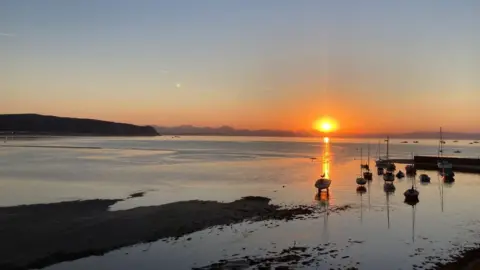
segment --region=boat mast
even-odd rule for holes
[[[442,127],[440,127],[440,134],[439,149],[439,157],[442,158],[443,156],[443,140],[442,131]]]
[[[370,169],[369,164],[370,166],[370,142],[368,145],[368,160],[367,164],[369,169]]]
[[[360,167],[360,177],[362,176],[362,172],[363,158],[363,148],[360,148],[360,153],[361,157],[360,162],[361,160],[360,164],[361,162]]]
[[[390,223],[389,208],[389,196],[388,192],[386,192],[387,204],[387,217],[388,229],[390,229]]]
[[[387,141],[386,139],[387,143],[386,156],[387,161],[389,158],[389,136],[387,136]]]
[[[377,152],[378,160],[380,160],[380,140],[378,141]]]

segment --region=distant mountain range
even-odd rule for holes
[[[229,126],[213,127],[200,127],[189,125],[183,125],[179,126],[171,127],[153,126],[161,135],[183,135],[222,136],[261,136],[284,137],[313,137],[324,136],[326,135],[316,131],[296,131],[274,130],[262,129],[258,130],[238,129]],[[389,133],[366,134],[344,133],[338,133],[327,135],[332,137],[355,138],[383,138],[389,136],[393,138],[420,139],[439,138],[439,132],[412,132],[410,133]],[[444,132],[443,137],[447,139],[480,139],[480,133],[468,133],[448,132]]]
[[[13,132],[16,134],[41,135],[70,136],[155,136],[159,135],[155,129],[150,126],[138,126],[129,124],[119,123],[90,119],[73,118],[50,116],[35,114],[5,114],[0,116],[0,133],[9,134]]]
[[[147,136],[170,135],[190,135],[213,136],[257,136],[280,137],[318,137],[326,135],[316,131],[294,131],[262,129],[257,130],[243,129],[236,129],[230,126],[212,127],[199,127],[191,125],[184,125],[171,127],[153,126],[142,126],[91,119],[73,118],[50,116],[35,114],[4,114],[0,116],[0,134],[11,134],[12,131],[18,134],[43,135],[72,136]],[[416,139],[426,139],[431,138],[435,139],[439,137],[438,131],[432,132],[416,132],[396,134],[392,133],[363,134],[345,133],[340,132],[327,135],[332,137],[353,138],[384,138],[388,136],[393,138]],[[444,139],[465,139],[480,140],[480,133],[443,132]]]

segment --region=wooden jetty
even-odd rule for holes
[[[447,161],[453,165],[453,170],[456,172],[463,172],[480,173],[480,158],[475,158],[453,157],[442,157],[443,160]],[[390,161],[394,163],[409,164],[415,164],[416,169],[429,170],[438,170],[438,166],[437,163],[439,159],[437,156],[414,156],[413,160],[411,159],[390,159]]]

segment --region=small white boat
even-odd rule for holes
[[[452,169],[453,167],[453,165],[447,161],[446,160],[442,160],[437,162],[438,169]]]
[[[331,183],[331,180],[326,178],[321,178],[316,181],[315,186],[315,187],[320,190],[319,191],[323,189],[328,189]]]
[[[383,176],[384,181],[386,181],[393,182],[395,179],[395,177],[393,173],[389,171],[387,171]]]
[[[359,185],[365,185],[367,183],[367,179],[366,181],[363,177],[359,177],[356,179],[356,183]]]
[[[430,182],[430,178],[429,176],[425,174],[422,174],[419,176],[420,182],[424,183],[428,183]]]

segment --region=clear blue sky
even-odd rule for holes
[[[480,114],[475,111],[480,101],[480,1],[379,1],[255,0],[231,1],[215,0],[136,1],[114,0],[92,1],[2,0],[0,6],[0,113],[32,112],[65,116],[87,117],[144,124],[172,125],[187,124],[216,126],[226,124],[238,127],[257,128],[307,129],[316,118],[327,115],[337,119],[343,129],[367,132],[394,128],[399,131],[436,129],[441,125],[457,131],[479,131]]]

